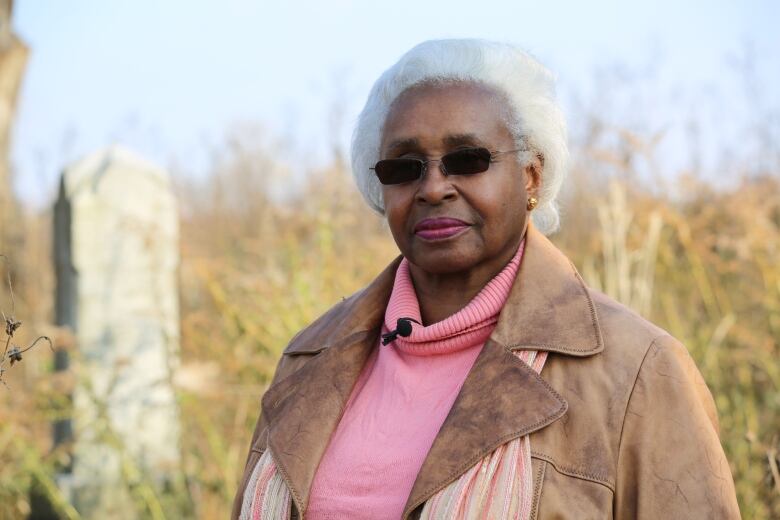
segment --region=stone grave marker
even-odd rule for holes
[[[159,484],[179,462],[179,423],[172,378],[178,359],[179,328],[177,274],[179,259],[177,206],[167,172],[123,148],[115,146],[93,153],[65,169],[55,210],[55,260],[57,275],[56,315],[58,325],[69,326],[74,332],[77,352],[69,359],[62,352],[55,361],[57,370],[73,370],[77,381],[73,395],[73,417],[54,424],[55,443],[73,441],[73,463],[57,478],[61,487],[82,515],[89,518],[128,518],[130,496],[126,482],[137,477],[137,471],[150,475]]]

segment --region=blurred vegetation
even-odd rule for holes
[[[139,516],[154,518],[224,518],[229,510],[258,410],[260,397],[272,376],[276,360],[292,335],[333,304],[367,283],[398,253],[385,225],[364,206],[338,153],[330,167],[308,172],[302,188],[285,193],[273,190],[291,183],[291,173],[278,165],[263,140],[243,135],[230,137],[207,178],[176,177],[181,206],[181,367],[175,375],[183,426],[182,460],[172,484],[162,488],[128,459],[123,476]],[[715,397],[720,416],[721,438],[734,474],[743,517],[754,519],[780,518],[780,362],[780,171],[741,171],[731,184],[717,188],[688,172],[661,180],[639,176],[636,165],[647,158],[647,147],[637,145],[638,135],[601,129],[610,139],[591,138],[574,148],[574,168],[565,194],[563,230],[553,238],[592,285],[630,305],[686,343]],[[55,469],[67,464],[68,446],[52,449],[50,421],[68,414],[69,403],[62,397],[74,383],[64,374],[51,374],[52,354],[41,348],[5,374],[9,388],[0,388],[0,518],[23,518],[30,510],[30,492],[46,497],[61,518],[79,518],[61,498],[53,477]],[[12,258],[17,318],[26,321],[18,339],[24,345],[41,333],[53,338],[56,348],[74,349],[67,332],[49,325],[52,316],[53,274],[51,264],[50,214],[29,215],[19,224],[26,239],[19,248],[4,253]],[[0,308],[8,309],[7,287],[0,290]]]

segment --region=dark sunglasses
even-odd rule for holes
[[[445,175],[471,175],[487,171],[491,162],[496,155],[520,151],[516,150],[491,152],[485,147],[476,147],[457,150],[446,154],[438,159],[442,164],[442,170]],[[369,169],[374,170],[380,182],[385,185],[401,184],[419,179],[426,171],[428,163],[436,161],[437,159],[424,160],[413,158],[397,158],[378,161],[374,167]]]

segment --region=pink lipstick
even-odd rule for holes
[[[469,227],[469,223],[453,218],[443,217],[441,218],[431,218],[420,221],[414,228],[414,233],[418,236],[426,240],[442,240],[453,236],[463,231]]]

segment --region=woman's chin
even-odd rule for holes
[[[475,250],[459,252],[448,249],[442,250],[433,250],[417,252],[407,257],[408,261],[423,271],[430,274],[453,274],[468,271],[478,264],[478,257],[474,254]]]

